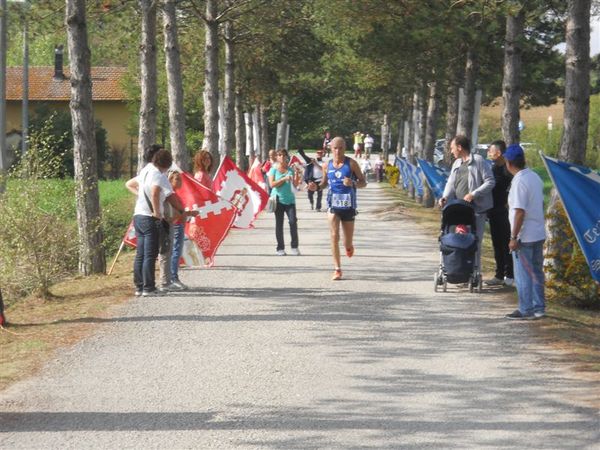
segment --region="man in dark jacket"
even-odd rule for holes
[[[323,150],[316,150],[316,158],[309,158],[302,149],[299,149],[299,154],[304,158],[307,163],[304,173],[304,180],[306,184],[313,182],[318,186],[323,178],[323,173],[322,166],[324,161],[323,158]],[[322,198],[323,192],[320,188],[315,191],[308,190],[308,198],[311,206],[311,210],[315,209],[315,204],[314,200],[315,192],[317,197],[316,202],[316,211],[320,213],[322,205]]]
[[[507,170],[505,160],[503,156],[506,150],[506,145],[504,141],[499,140],[492,143],[488,150],[488,158],[493,161],[492,170],[495,181],[495,185],[492,191],[493,203],[493,207],[488,212],[488,216],[496,266],[495,276],[485,282],[486,285],[493,286],[505,285],[510,286],[514,285],[513,261],[509,252],[510,226],[508,214],[508,194],[513,176]]]

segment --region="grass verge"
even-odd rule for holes
[[[113,307],[122,303],[132,296],[131,268],[133,263],[133,252],[123,252],[120,257],[111,276],[100,275],[88,277],[74,277],[54,285],[51,290],[54,297],[46,301],[32,296],[9,305],[6,312],[10,327],[0,332],[0,391],[16,381],[36,373],[45,363],[53,357],[58,349],[73,345],[91,333],[95,324],[110,316]]]

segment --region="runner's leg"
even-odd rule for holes
[[[341,223],[344,236],[344,245],[345,249],[352,249],[353,247],[354,221],[342,221]]]
[[[331,242],[332,254],[334,262],[334,268],[341,268],[341,262],[339,246],[340,232],[339,230],[340,226],[340,218],[336,215],[330,212],[328,214],[329,225],[330,223]]]

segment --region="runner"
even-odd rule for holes
[[[342,137],[335,137],[331,143],[333,158],[327,163],[323,164],[323,170],[326,175],[318,185],[313,182],[309,183],[308,188],[313,191],[319,189],[323,189],[329,185],[327,200],[328,208],[328,219],[330,224],[332,252],[334,263],[334,272],[332,280],[340,280],[342,277],[340,252],[339,248],[340,228],[341,223],[344,236],[344,244],[347,256],[352,257],[354,253],[353,239],[354,227],[354,218],[356,214],[356,188],[364,188],[367,183],[356,161],[345,156],[346,144]]]

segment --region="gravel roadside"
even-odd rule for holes
[[[0,449],[61,448],[219,448],[284,448],[289,449],[330,448],[600,448],[600,413],[584,399],[598,398],[600,383],[580,379],[554,350],[549,349],[538,336],[535,322],[517,323],[503,320],[508,306],[485,293],[478,295],[455,289],[435,295],[432,278],[439,259],[437,243],[408,221],[381,221],[374,211],[390,205],[382,189],[374,183],[360,192],[354,258],[343,258],[344,281],[331,282],[332,267],[326,214],[310,211],[304,193],[297,194],[301,256],[275,257],[274,217],[263,214],[253,230],[234,230],[224,243],[211,270],[182,270],[181,278],[192,290],[162,298],[138,298],[121,307],[92,337],[63,352],[36,377],[14,385],[0,394]]]

